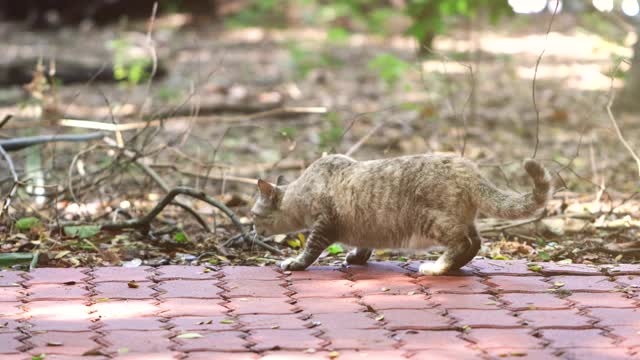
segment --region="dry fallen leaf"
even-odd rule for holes
[[[135,281],[131,280],[133,281],[129,281],[127,284],[129,288],[139,288],[139,284]]]

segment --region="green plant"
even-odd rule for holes
[[[288,0],[251,0],[242,10],[225,18],[225,26],[232,27],[245,27],[249,26],[272,27],[281,27],[286,25],[287,17],[287,11],[282,11],[288,7]]]
[[[152,62],[150,58],[146,56],[141,56],[133,51],[132,52],[133,46],[127,39],[122,38],[110,41],[108,47],[112,50],[114,79],[130,85],[136,85],[150,77],[150,69]]]
[[[163,101],[168,103],[172,102],[176,102],[180,99],[181,93],[180,91],[172,87],[166,86],[162,86],[158,89],[157,94],[158,98],[159,98]]]
[[[466,18],[477,17],[481,12],[489,17],[490,21],[494,23],[503,16],[513,13],[510,6],[507,1],[483,0],[408,0],[406,8],[406,13],[412,20],[412,24],[406,32],[418,40],[420,47],[420,53],[425,54],[431,49],[433,40],[436,35],[445,32],[448,26],[447,21],[455,16],[461,16]]]
[[[432,47],[432,43],[435,36],[446,31],[455,17],[472,18],[485,13],[493,23],[503,16],[513,14],[510,6],[506,0],[406,0],[403,7],[390,7],[387,2],[378,0],[337,0],[325,5],[321,5],[318,18],[320,21],[331,22],[347,19],[355,27],[363,27],[371,32],[383,34],[388,33],[387,25],[391,17],[403,15],[411,19],[411,24],[405,32],[418,40],[421,54],[426,54]]]
[[[387,53],[378,55],[373,59],[368,62],[368,67],[377,72],[378,76],[390,87],[394,86],[400,78],[404,76],[407,71],[410,67],[410,63],[404,61],[393,55]]]
[[[331,112],[327,114],[327,119],[328,127],[323,130],[319,134],[319,143],[320,147],[324,149],[333,148],[339,145],[342,140],[344,129],[342,126],[340,116],[336,112]]]
[[[311,71],[318,68],[325,68],[339,65],[340,63],[337,59],[330,54],[323,51],[311,50],[294,43],[290,43],[288,46],[289,56],[297,78],[305,78],[309,73]]]
[[[41,223],[39,219],[35,217],[26,217],[18,220],[15,224],[16,228],[21,231],[29,231],[33,228],[40,227]]]

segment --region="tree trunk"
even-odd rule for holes
[[[640,111],[640,103],[639,99],[640,93],[640,37],[635,43],[633,47],[633,56],[631,60],[631,66],[626,76],[624,87],[615,100],[614,107],[615,111]],[[636,25],[636,34],[640,34],[640,25]]]
[[[435,36],[435,34],[431,33],[425,36],[419,43],[418,56],[422,58],[428,57],[428,56],[432,55],[433,47],[433,43]]]

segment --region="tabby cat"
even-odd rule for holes
[[[513,219],[531,216],[545,206],[552,191],[551,176],[536,160],[526,160],[523,166],[535,184],[531,193],[522,194],[501,190],[482,176],[472,162],[456,155],[419,155],[368,161],[357,161],[344,155],[330,155],[319,159],[309,166],[297,180],[287,185],[280,176],[275,185],[258,179],[259,195],[251,211],[257,233],[261,235],[281,234],[307,228],[312,230],[299,257],[285,259],[280,265],[284,270],[303,270],[313,263],[327,246],[336,241],[357,247],[346,256],[347,264],[366,264],[374,248],[399,248],[422,249],[441,244],[446,250],[435,263],[423,263],[418,270],[423,274],[438,275],[460,268],[472,260],[480,249],[481,239],[474,223],[478,211],[497,217]]]

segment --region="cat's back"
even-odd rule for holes
[[[419,182],[426,181],[430,179],[439,179],[450,178],[452,174],[468,172],[473,166],[469,161],[457,155],[451,154],[425,154],[423,155],[413,155],[384,159],[361,161],[354,164],[344,174],[345,180],[360,181],[364,183],[385,183],[385,179],[393,183],[393,179]],[[407,181],[403,184],[408,185]]]
[[[333,191],[334,199],[345,213],[359,213],[368,209],[373,209],[382,213],[398,213],[407,209],[414,209],[421,206],[447,208],[446,202],[458,204],[458,200],[464,200],[467,194],[464,184],[477,176],[473,164],[457,155],[443,154],[429,154],[408,156],[385,159],[357,162],[344,169],[333,183]]]

